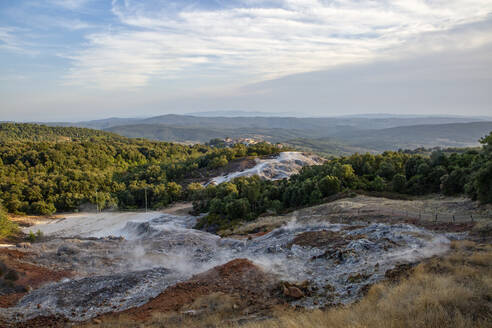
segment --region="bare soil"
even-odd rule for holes
[[[291,221],[306,222],[328,221],[335,223],[351,223],[355,221],[368,222],[375,222],[398,223],[402,222],[424,227],[431,230],[443,232],[458,232],[471,231],[475,225],[492,221],[492,210],[487,206],[482,206],[477,203],[462,197],[442,197],[438,195],[416,198],[411,200],[393,199],[361,195],[354,197],[347,197],[322,204],[297,210],[284,215],[276,216],[267,216],[261,217],[254,221],[246,223],[230,231],[227,231],[221,234],[234,237],[251,235],[253,237],[258,233],[266,233]],[[435,216],[438,212],[437,221]]]
[[[441,232],[460,232],[471,231],[470,236],[480,236],[480,238],[490,238],[491,227],[486,225],[477,230],[477,226],[491,221],[487,217],[489,209],[463,198],[456,197],[450,198],[434,197],[410,200],[392,199],[364,196],[340,199],[314,207],[306,208],[281,216],[264,217],[235,229],[231,234],[238,238],[251,238],[262,235],[290,221],[308,222],[327,221],[335,223],[356,223],[348,229],[355,229],[359,221],[363,224],[373,222],[408,223]],[[186,281],[170,287],[144,305],[121,312],[102,315],[96,319],[104,323],[125,318],[138,325],[151,323],[155,316],[170,313],[198,313],[202,310],[200,300],[218,294],[227,299],[237,316],[251,317],[251,314],[268,316],[275,307],[284,305],[288,297],[295,297],[308,293],[307,289],[296,285],[279,285],[278,278],[264,272],[247,259],[237,259],[197,275]],[[18,271],[21,278],[15,283],[26,288],[37,288],[45,283],[62,279],[71,275],[70,271],[56,271],[27,262],[26,252],[0,248],[0,258],[8,267]],[[319,247],[328,245],[334,250],[350,242],[342,233],[324,230],[301,233],[292,241],[291,245]],[[62,327],[67,324],[65,318],[51,317],[39,317],[29,321],[17,324],[14,327]],[[387,282],[398,283],[413,275],[415,270],[415,265],[403,264],[386,273]],[[191,203],[178,203],[162,212],[177,215],[187,215],[191,207]],[[0,296],[0,307],[8,307],[13,305],[26,293],[12,293]],[[438,210],[441,220],[435,221],[433,215],[425,215]],[[327,251],[323,256],[336,256],[331,252]],[[359,279],[356,275],[350,279]],[[365,292],[370,290],[369,284]],[[472,223],[470,217],[475,217]]]
[[[110,316],[128,316],[136,320],[143,321],[151,319],[153,314],[172,311],[178,311],[191,304],[197,299],[204,296],[219,292],[235,296],[237,300],[235,307],[245,314],[264,311],[281,302],[281,298],[279,293],[277,293],[279,297],[271,296],[276,294],[277,286],[274,277],[264,272],[250,261],[245,259],[237,259],[195,276],[185,282],[177,284],[167,289],[158,296],[142,306],[130,309]],[[106,315],[101,318],[108,317]]]
[[[18,300],[24,296],[28,290],[38,288],[46,283],[60,280],[65,277],[69,277],[73,274],[69,271],[56,271],[24,261],[27,255],[25,252],[9,249],[0,249],[0,260],[7,268],[7,270],[12,270],[16,272],[19,278],[13,282],[16,288],[0,288],[0,307],[4,308],[12,306],[16,304]],[[16,291],[24,290],[21,292],[16,292]]]
[[[186,216],[191,214],[189,213],[193,210],[193,206],[192,202],[178,202],[180,203],[175,203],[169,207],[167,208],[162,209],[161,212],[173,215],[179,215]]]

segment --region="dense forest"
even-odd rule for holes
[[[266,143],[251,146],[237,145],[231,148],[213,147],[209,145],[185,145],[128,138],[105,132],[80,128],[53,128],[40,125],[0,123],[0,199],[4,208],[12,213],[50,214],[55,212],[74,211],[90,206],[100,208],[144,208],[146,197],[149,208],[159,208],[179,200],[193,200],[195,212],[208,212],[207,217],[200,221],[200,226],[220,228],[242,220],[251,220],[263,213],[279,213],[302,206],[317,204],[325,199],[342,191],[359,190],[417,195],[440,192],[446,195],[464,194],[483,203],[492,203],[492,133],[481,140],[482,148],[451,151],[434,150],[429,155],[427,150],[388,152],[376,155],[367,153],[329,159],[324,165],[306,167],[288,180],[265,181],[255,177],[242,177],[227,183],[205,187],[200,183],[189,183],[200,176],[200,172],[225,166],[232,160],[248,156],[272,155],[279,152],[278,148]]]
[[[297,175],[292,176],[289,180],[273,181],[263,181],[256,177],[247,178],[241,177],[230,182],[197,191],[194,196],[194,206],[196,211],[210,213],[198,224],[201,228],[206,227],[213,230],[226,228],[233,222],[246,219],[250,220],[265,212],[278,213],[302,206],[319,204],[325,198],[346,190],[359,190],[417,195],[432,193],[441,193],[447,195],[466,194],[473,199],[485,203],[492,203],[492,133],[481,140],[482,148],[456,152],[434,151],[428,156],[406,152],[385,152],[379,155],[367,154],[359,154],[331,159],[323,165],[306,167]]]
[[[230,160],[247,156],[269,155],[280,151],[274,146],[264,143],[248,147],[240,145],[230,148],[222,149],[201,145],[193,146],[126,138],[110,133],[90,129],[58,127],[54,128],[35,124],[24,124],[2,123],[0,127],[0,200],[9,213],[49,214],[64,211],[74,211],[86,206],[97,207],[101,209],[114,207],[123,208],[141,208],[145,206],[145,196],[151,208],[163,207],[174,201],[187,198],[188,191],[181,183],[184,179],[195,178],[201,168],[211,169],[227,165]]]
[[[21,140],[37,142],[41,141],[50,142],[75,141],[89,141],[93,138],[102,139],[109,141],[126,141],[129,139],[116,134],[103,131],[86,128],[68,127],[52,127],[44,125],[32,124],[0,123],[0,142],[19,141]]]

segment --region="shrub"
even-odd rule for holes
[[[43,215],[50,215],[56,212],[56,210],[55,206],[51,203],[47,203],[43,201],[40,201],[32,203],[30,211],[33,213],[37,213]]]
[[[402,193],[405,191],[406,181],[407,183],[405,175],[401,174],[398,174],[394,176],[392,182],[392,190],[395,192]]]
[[[324,197],[329,196],[335,194],[339,192],[341,188],[341,183],[339,179],[337,177],[328,175],[319,181],[318,185],[321,192]]]
[[[19,231],[17,224],[16,224],[10,220],[8,218],[4,210],[0,207],[0,238],[7,238],[12,236],[18,233]]]
[[[5,276],[4,277],[5,280],[16,281],[20,278],[19,277],[18,273],[14,270],[9,270]]]

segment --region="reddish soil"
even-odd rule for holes
[[[36,289],[48,282],[57,281],[65,277],[70,277],[72,274],[68,271],[56,271],[22,261],[27,254],[18,250],[0,249],[0,260],[9,270],[13,270],[18,273],[19,278],[14,282],[16,286],[24,287],[24,289]],[[9,307],[15,305],[20,298],[25,295],[25,292],[16,292],[4,294],[0,297],[0,307]]]
[[[241,309],[246,313],[258,312],[270,308],[276,304],[282,303],[281,298],[277,291],[278,287],[273,277],[265,273],[250,261],[245,259],[237,259],[220,266],[216,267],[206,272],[196,275],[186,282],[180,283],[167,289],[161,294],[144,305],[113,315],[125,315],[138,320],[148,320],[151,316],[153,312],[160,312],[177,311],[194,302],[197,298],[219,292],[232,295],[238,295],[240,300],[236,306]]]
[[[465,222],[457,223],[445,222],[441,222],[437,221],[437,222],[426,221],[415,219],[406,219],[405,222],[413,225],[418,226],[425,228],[429,230],[441,232],[462,232],[469,231],[475,226],[475,222]]]
[[[0,322],[1,327],[10,328],[47,328],[45,327],[54,328],[62,328],[67,327],[68,320],[66,318],[50,316],[40,316],[23,322],[11,323],[4,323]]]

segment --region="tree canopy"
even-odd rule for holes
[[[492,133],[481,140],[483,146],[481,150],[471,149],[467,151],[453,152],[434,151],[429,156],[404,152],[386,152],[377,155],[369,154],[360,154],[330,159],[323,165],[304,167],[299,174],[291,176],[290,180],[272,181],[263,181],[256,177],[246,178],[242,177],[218,186],[210,186],[200,191],[201,195],[195,197],[195,210],[202,212],[209,212],[209,216],[200,222],[199,227],[207,226],[211,229],[222,229],[240,219],[251,220],[263,213],[277,213],[302,206],[318,204],[324,199],[341,191],[360,190],[379,192],[392,192],[415,195],[421,195],[438,192],[446,195],[467,194],[473,199],[486,203],[492,202]]]
[[[8,212],[17,213],[48,214],[63,211],[73,211],[85,206],[104,208],[114,207],[125,208],[145,208],[145,193],[150,207],[163,207],[175,201],[187,198],[186,190],[181,184],[185,179],[199,178],[199,169],[210,169],[226,166],[229,161],[246,156],[272,154],[279,151],[276,147],[263,143],[248,147],[240,145],[230,148],[219,148],[201,145],[185,145],[162,142],[153,142],[142,139],[131,139],[104,132],[89,129],[49,127],[35,124],[18,124],[6,123],[0,125],[0,198]]]

